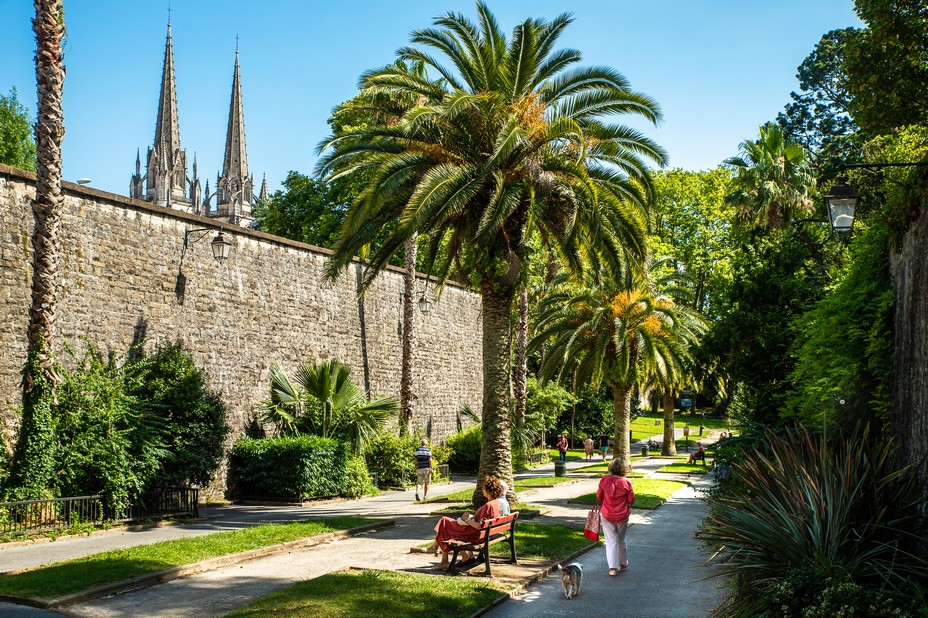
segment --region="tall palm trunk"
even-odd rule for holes
[[[62,89],[65,72],[62,60],[62,41],[64,34],[64,20],[62,0],[34,0],[36,14],[33,23],[37,44],[35,57],[38,101],[38,110],[36,127],[37,163],[36,199],[33,203],[34,224],[33,233],[32,289],[27,337],[28,345],[27,361],[23,371],[23,416],[8,482],[17,498],[40,497],[52,484],[54,453],[54,442],[51,407],[58,378],[54,370],[53,344],[55,337],[55,320],[58,261],[58,237],[63,205],[61,181],[61,145],[64,132],[62,104]]]
[[[525,421],[527,393],[527,341],[528,319],[528,295],[527,288],[523,285],[520,289],[518,313],[519,314],[516,342],[516,356],[514,372],[513,387],[515,399],[516,423],[521,426]]]
[[[413,388],[413,356],[415,336],[416,278],[417,234],[413,234],[405,243],[405,261],[403,305],[402,353],[401,370],[400,403],[400,432],[403,436],[409,432],[416,397]]]
[[[662,455],[676,455],[674,420],[674,392],[672,388],[667,387],[662,389],[663,415],[664,429],[663,436]]]
[[[625,462],[627,466],[630,465],[630,409],[631,389],[623,386],[617,383],[612,384],[614,408],[615,437],[613,451],[613,457],[617,459],[621,459]]]
[[[482,492],[483,479],[490,474],[508,482],[511,491],[506,495],[512,500],[516,499],[513,492],[510,435],[510,420],[511,390],[510,377],[511,353],[509,344],[511,327],[510,311],[515,289],[498,282],[486,281],[482,286],[483,399],[481,451],[477,485],[472,500],[475,506],[480,506],[487,501]]]

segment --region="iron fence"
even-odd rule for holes
[[[106,522],[124,523],[141,520],[186,515],[198,518],[198,488],[169,488],[145,493],[137,497],[130,506],[121,512],[115,513],[105,505],[103,496],[97,495],[10,502],[0,503],[0,536],[17,536],[70,529],[83,525],[100,525]]]

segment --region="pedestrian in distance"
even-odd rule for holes
[[[432,453],[428,446],[428,442],[424,437],[420,443],[420,447],[415,450],[414,455],[416,470],[416,489],[415,497],[416,501],[420,501],[420,495],[419,491],[420,485],[423,488],[422,499],[426,499],[432,470]]]
[[[632,484],[626,477],[628,470],[624,460],[616,458],[608,466],[609,473],[600,480],[597,492],[597,498],[601,503],[601,528],[605,536],[606,554],[610,577],[628,568],[628,561],[626,535],[630,513],[630,507],[635,498]]]
[[[566,457],[569,444],[564,434],[560,434],[557,442],[557,446],[559,451],[559,457],[561,462],[566,462]]]
[[[608,435],[603,434],[599,440],[600,444],[599,444],[602,455],[602,460],[604,461],[606,460],[609,447],[609,439]]]
[[[584,440],[584,444],[585,456],[588,461],[592,459],[594,448],[594,442],[591,436],[587,435],[589,436]]]

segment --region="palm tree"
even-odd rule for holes
[[[367,92],[420,97],[420,102],[395,125],[364,128],[323,142],[319,173],[335,178],[356,174],[370,174],[368,187],[349,212],[327,273],[335,278],[389,220],[400,223],[365,265],[368,284],[413,233],[424,237],[423,250],[440,284],[453,276],[470,283],[482,294],[483,359],[482,444],[476,501],[480,501],[480,487],[486,474],[511,479],[510,418],[510,308],[525,271],[527,231],[530,223],[554,243],[562,261],[578,270],[585,255],[590,260],[621,261],[626,253],[643,253],[646,224],[643,212],[651,188],[645,159],[663,164],[667,158],[662,149],[636,131],[608,121],[627,112],[657,122],[661,114],[653,99],[632,91],[625,77],[609,67],[572,68],[581,58],[577,50],[553,48],[572,18],[564,14],[551,21],[529,19],[517,26],[509,40],[484,3],[477,2],[478,24],[454,12],[435,19],[435,27],[414,31],[411,45],[398,51],[401,60],[422,63],[436,79],[418,77],[389,66],[367,73],[362,80]]]
[[[810,194],[816,183],[802,147],[795,143],[788,142],[779,126],[771,125],[761,126],[758,140],[741,142],[739,156],[727,159],[724,163],[733,167],[736,175],[732,183],[732,191],[725,199],[725,203],[735,207],[742,225],[765,225],[772,230],[779,230],[784,223],[797,215],[808,215],[814,209],[814,202]]]
[[[61,146],[64,133],[62,95],[64,75],[62,44],[65,28],[62,0],[34,0],[36,14],[33,23],[37,44],[35,57],[38,99],[37,120],[35,127],[37,151],[36,174],[36,198],[33,204],[34,223],[33,234],[32,288],[27,337],[28,344],[27,361],[23,371],[23,415],[8,481],[19,499],[40,497],[52,484],[54,447],[51,407],[59,378],[56,373],[53,351],[56,315],[59,231],[63,207],[61,180]]]
[[[295,372],[296,387],[278,364],[272,365],[270,398],[260,403],[260,420],[275,424],[281,433],[292,435],[307,434],[346,440],[355,452],[361,452],[370,439],[374,437],[398,411],[398,400],[393,397],[367,399],[358,386],[350,377],[350,368],[334,360],[302,363]]]
[[[630,396],[633,390],[646,382],[649,375],[657,375],[666,383],[677,367],[683,366],[688,347],[694,345],[698,336],[705,328],[703,321],[686,303],[677,303],[660,289],[675,278],[674,273],[663,277],[652,276],[658,265],[653,261],[643,273],[629,273],[621,280],[588,278],[579,285],[571,283],[563,276],[559,277],[560,288],[541,302],[536,335],[532,342],[533,348],[545,343],[547,354],[539,376],[544,380],[554,379],[563,384],[576,378],[576,386],[590,385],[596,388],[605,380],[613,392],[615,429],[615,457],[630,462]]]

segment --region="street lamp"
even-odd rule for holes
[[[824,198],[825,204],[833,233],[844,233],[852,231],[856,208],[859,202],[860,198],[854,188],[847,183],[847,176],[839,176],[835,184]]]
[[[213,256],[218,263],[224,263],[228,258],[230,254],[233,243],[224,237],[223,230],[220,228],[216,236],[210,243]],[[203,238],[206,233],[213,231],[212,228],[196,228],[194,229],[185,229],[184,234],[181,262],[182,263],[189,244],[197,242]]]

